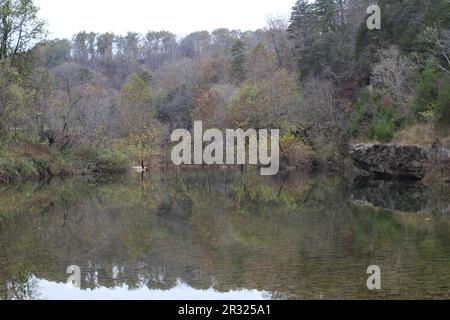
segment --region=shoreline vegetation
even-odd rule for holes
[[[350,156],[352,145],[372,143],[419,146],[429,151],[424,180],[431,182],[448,182],[450,175],[448,156],[450,145],[450,4],[447,0],[437,0],[430,6],[419,0],[400,1],[387,0],[379,1],[383,19],[382,30],[367,30],[366,10],[371,1],[297,0],[290,19],[271,18],[265,28],[254,31],[222,30],[194,32],[180,39],[168,31],[151,31],[145,34],[130,32],[125,35],[81,31],[70,39],[45,39],[45,23],[38,18],[38,9],[32,0],[5,0],[0,3],[0,144],[0,185],[60,176],[105,175],[150,169],[168,164],[173,146],[169,135],[176,129],[192,130],[195,121],[202,121],[205,128],[280,129],[280,170],[327,171],[339,174],[355,170]],[[416,165],[405,157],[404,166]]]
[[[158,156],[146,162],[142,166],[135,163],[129,149],[109,147],[94,151],[88,148],[80,149],[75,152],[71,150],[64,153],[53,150],[46,145],[37,144],[35,145],[21,145],[10,149],[1,147],[2,152],[0,158],[0,185],[19,184],[23,182],[45,180],[56,178],[79,177],[103,177],[127,174],[153,172],[158,171],[182,169],[203,170],[230,169],[243,172],[249,170],[265,167],[260,165],[209,165],[205,164],[197,165],[175,165],[168,159]],[[280,166],[280,174],[295,171],[303,172],[308,174],[315,173],[325,173],[356,177],[362,176],[392,180],[421,180],[428,184],[450,183],[450,158],[447,149],[433,150],[431,146],[426,146],[415,144],[391,144],[369,143],[356,145],[351,148],[363,146],[367,147],[388,148],[400,149],[405,148],[423,150],[427,155],[421,164],[422,173],[417,178],[413,173],[409,176],[404,176],[388,173],[378,172],[362,168],[358,164],[350,155],[343,159],[342,165],[333,169],[313,164],[315,160],[309,159],[309,165],[290,165],[285,162]],[[382,166],[393,160],[381,152],[377,154],[363,157],[364,161],[371,162],[370,157],[383,157],[384,161],[375,161],[372,165]],[[404,170],[410,164],[406,161],[402,162],[402,156],[409,157],[407,153],[394,156],[399,158],[400,165]],[[391,166],[391,170],[395,170],[395,166]]]
[[[3,146],[0,147],[1,154],[0,159],[0,184],[18,183],[30,180],[36,180],[60,177],[96,175],[122,174],[130,171],[132,164],[132,158],[123,150],[118,149],[111,146],[95,150],[88,147],[76,150],[70,150],[63,152],[50,148],[44,144],[24,144],[13,147]]]

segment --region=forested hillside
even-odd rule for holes
[[[46,39],[45,24],[37,17],[38,9],[31,0],[0,0],[0,182],[7,182],[50,175],[121,172],[154,156],[165,157],[170,151],[169,135],[175,128],[191,128],[193,120],[202,120],[205,128],[280,128],[282,134],[281,143],[282,161],[285,166],[336,170],[345,166],[351,141],[376,141],[449,146],[450,108],[450,2],[445,0],[378,0],[382,15],[382,30],[369,30],[366,25],[366,10],[373,0],[297,0],[290,19],[270,18],[263,29],[252,31],[222,29],[192,33],[182,38],[167,31],[150,31],[145,34],[130,32],[125,35],[81,32],[68,39]]]

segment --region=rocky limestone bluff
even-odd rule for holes
[[[359,144],[351,147],[351,157],[355,165],[360,169],[371,174],[378,176],[387,176],[401,178],[422,180],[426,176],[427,172],[426,168],[430,157],[430,152],[421,146],[409,145],[383,144]]]

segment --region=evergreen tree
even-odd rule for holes
[[[310,73],[314,64],[314,49],[315,33],[314,31],[315,27],[313,19],[313,14],[312,7],[307,0],[298,0],[294,6],[292,11],[290,24],[288,31],[294,44],[294,58],[300,78]]]
[[[297,1],[292,9],[291,19],[290,22],[291,22],[289,27],[288,30],[291,34],[295,35],[295,33],[305,29],[308,23],[308,18],[311,12],[311,6],[308,2],[307,0],[297,0]]]
[[[245,78],[245,61],[246,59],[244,42],[242,40],[238,39],[237,39],[233,45],[231,51],[231,59],[232,57],[231,66],[231,75],[234,80],[238,82],[242,82]]]
[[[336,30],[336,5],[334,0],[316,0],[314,4],[312,5],[314,14],[315,14],[321,33],[328,33]]]

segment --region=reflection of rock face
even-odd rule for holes
[[[426,161],[428,157],[427,153],[421,146],[405,146],[385,144],[360,144],[351,147],[351,157],[356,166],[360,169],[376,175],[383,175],[414,179],[423,179],[425,176]]]
[[[19,190],[3,190],[0,194],[0,212],[10,212],[8,216],[0,218],[0,298],[40,297],[41,289],[31,281],[35,278],[62,283],[67,281],[66,269],[70,264],[81,267],[82,288],[93,291],[104,288],[124,288],[136,289],[147,287],[152,290],[169,290],[176,287],[179,281],[197,290],[213,289],[221,293],[245,289],[269,292],[272,298],[312,299],[435,298],[449,298],[448,289],[441,284],[450,283],[448,268],[450,261],[450,214],[435,215],[426,225],[422,214],[403,215],[351,204],[348,180],[324,176],[306,177],[294,172],[282,177],[261,177],[258,172],[220,171],[181,171],[173,173],[153,174],[143,181],[138,177],[122,177],[118,180],[94,184],[74,179],[53,182],[47,185],[31,185]],[[383,279],[385,289],[375,294],[365,288],[367,265],[379,262],[390,276]],[[442,207],[448,208],[448,192],[428,192],[428,204],[442,197]],[[399,279],[403,279],[402,288],[398,287]],[[424,264],[434,267],[423,269]],[[392,191],[395,187],[385,187]]]
[[[422,183],[417,181],[381,180],[362,178],[358,178],[352,188],[352,196],[354,200],[369,203],[376,207],[400,211],[411,212],[419,212],[427,207],[429,195],[428,190]]]

